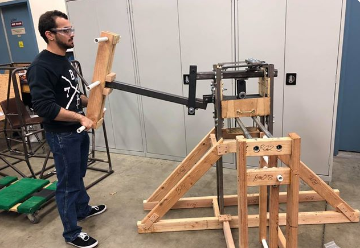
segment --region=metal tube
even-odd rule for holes
[[[89,91],[93,88],[99,85],[100,85],[100,81],[96,81],[90,84],[91,85],[86,86],[86,89]]]
[[[86,186],[86,189],[88,189],[92,187],[97,184],[97,183],[101,181],[112,174],[113,172],[114,171],[109,171],[111,172],[108,172],[104,175],[92,183]]]
[[[266,240],[264,239],[262,239],[262,244],[264,248],[268,248],[268,245]]]
[[[266,66],[267,64],[262,63],[258,63],[256,64],[245,64],[237,65],[223,66],[223,69],[236,68],[244,67],[255,66]]]
[[[263,71],[254,71],[248,70],[250,71],[244,70],[238,70],[234,71],[222,71],[222,78],[225,79],[231,79],[238,78],[236,79],[245,78],[243,79],[250,78],[256,78],[263,77],[265,76]],[[215,79],[215,74],[212,70],[211,72],[197,72],[197,76],[196,79],[198,80],[202,80]],[[273,76],[276,77],[277,77],[278,70],[274,70],[273,72]]]
[[[75,68],[76,67],[71,64],[72,68],[74,69],[76,73],[80,78],[84,84],[88,87],[89,85],[82,75],[82,73],[81,73]]]
[[[105,119],[103,122],[103,128],[104,138],[106,146],[105,145],[106,149],[106,150],[108,161],[107,161],[109,165],[109,171],[113,171],[112,166],[111,158],[110,156],[110,152],[108,144],[107,132],[106,130]]]
[[[268,129],[272,134],[273,132],[273,126],[274,120],[273,122],[274,110],[274,81],[275,71],[274,66],[273,64],[269,64],[268,69],[268,76],[270,79],[270,113],[268,121]]]
[[[244,136],[248,139],[252,139],[252,137],[245,126],[240,119],[241,118],[235,118],[236,122],[242,130],[244,134]]]
[[[98,37],[100,38],[95,38],[94,41],[96,43],[108,41],[108,37]]]
[[[222,108],[221,104],[222,98],[222,70],[221,65],[215,64],[213,67],[215,79],[215,102],[214,106],[215,110],[215,119],[216,137],[219,141],[222,137],[222,130],[224,122],[224,120],[222,117]],[[217,194],[220,214],[224,214],[224,201],[223,178],[223,160],[221,156],[220,158],[216,163],[217,185]]]
[[[258,126],[259,127],[261,131],[263,131],[268,138],[274,137],[273,136],[265,127],[257,118],[258,117],[252,117],[252,118]]]

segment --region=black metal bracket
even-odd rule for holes
[[[237,81],[236,79],[237,87],[237,93],[236,97],[239,99],[242,99],[246,97],[246,81],[243,79],[238,79]]]
[[[196,65],[192,65],[190,66],[189,75],[189,86],[188,111],[188,115],[195,115],[196,105],[195,107],[196,89],[197,66]]]

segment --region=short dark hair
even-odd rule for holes
[[[56,28],[56,23],[55,21],[57,17],[60,17],[65,19],[68,20],[68,16],[64,13],[60,11],[56,10],[52,10],[54,11],[48,11],[41,15],[39,19],[38,29],[40,33],[40,34],[47,44],[48,42],[48,40],[45,34],[46,31],[50,31],[51,29]]]

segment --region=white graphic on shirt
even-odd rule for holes
[[[74,89],[74,92],[71,97],[69,101],[66,106],[66,109],[68,109],[70,105],[73,100],[75,95],[77,94],[75,93],[80,93],[79,89],[77,88],[79,87],[77,83],[76,87],[73,86],[70,80],[63,76],[62,77],[63,79],[67,81],[70,85],[71,88]],[[77,101],[77,109],[79,105],[79,101]],[[65,92],[65,89],[64,90]]]
[[[64,90],[65,91],[67,92],[67,98],[69,98],[70,88],[71,87],[65,87]]]
[[[70,76],[71,76],[71,80],[75,80],[75,78],[74,74],[72,70],[69,70]]]
[[[76,105],[78,109],[81,102],[80,97],[80,96],[81,95],[77,94],[77,104]]]

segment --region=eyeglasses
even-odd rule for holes
[[[67,35],[73,34],[75,31],[75,29],[71,27],[69,28],[53,28],[49,30],[54,33],[55,33],[59,32]]]

